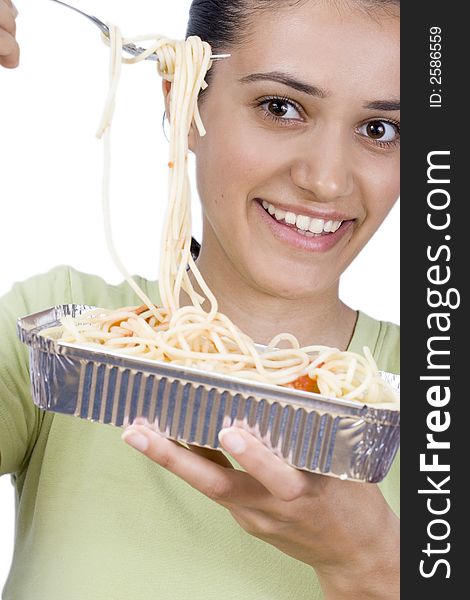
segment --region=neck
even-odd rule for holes
[[[266,344],[279,333],[289,333],[294,335],[302,346],[317,344],[336,347],[342,350],[347,349],[355,327],[357,313],[345,305],[338,297],[339,282],[332,288],[314,293],[306,298],[285,298],[273,295],[252,285],[241,275],[224,254],[214,252],[207,244],[203,244],[197,264],[206,282],[218,301],[219,311],[223,313],[246,334],[250,336],[256,343]],[[192,277],[196,289],[197,285]]]

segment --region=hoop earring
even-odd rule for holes
[[[162,127],[165,138],[167,141],[167,142],[171,141],[169,139],[169,135],[168,135],[166,130],[166,126],[165,126],[167,121],[166,116],[166,111],[164,111],[162,121]]]

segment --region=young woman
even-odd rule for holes
[[[123,439],[140,452],[120,443],[119,430],[35,410],[30,399],[26,352],[15,339],[15,317],[59,303],[72,302],[111,307],[137,302],[126,286],[110,286],[100,279],[62,267],[16,286],[0,303],[0,473],[13,473],[19,501],[14,563],[3,594],[6,599],[150,598],[311,599],[398,599],[398,522],[394,512],[398,500],[397,463],[381,486],[352,483],[298,471],[284,464],[249,434],[235,428],[224,429],[220,439],[227,454],[184,448],[155,434],[142,423],[126,429]],[[384,0],[236,0],[231,2],[193,0],[188,32],[210,42],[214,51],[230,51],[231,58],[213,66],[199,104],[207,135],[190,134],[190,147],[196,156],[198,189],[204,212],[203,242],[197,264],[224,312],[246,333],[262,344],[283,330],[295,334],[302,344],[316,343],[357,350],[368,344],[382,370],[398,371],[398,330],[390,324],[377,322],[343,304],[338,295],[339,277],[380,226],[399,194],[399,2]],[[3,36],[11,45],[14,32],[2,19]],[[167,100],[172,86],[164,83]],[[152,287],[138,281],[150,295]]]

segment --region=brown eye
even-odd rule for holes
[[[400,129],[398,124],[390,121],[374,120],[364,124],[357,129],[357,132],[361,135],[369,139],[369,140],[392,144],[393,143],[398,142],[400,135]]]
[[[294,103],[286,99],[273,97],[265,99],[257,105],[260,106],[266,111],[266,114],[275,119],[282,121],[288,121],[299,120],[302,118],[298,108]]]
[[[367,132],[368,136],[374,139],[378,139],[382,138],[385,134],[386,130],[384,124],[380,121],[373,121],[367,124]]]
[[[289,107],[286,102],[285,102],[278,100],[273,100],[268,103],[268,110],[274,115],[278,117],[283,117],[288,113],[289,109]]]

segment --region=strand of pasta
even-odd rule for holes
[[[263,351],[224,315],[218,312],[217,300],[207,285],[191,254],[191,199],[187,163],[189,130],[193,124],[202,137],[206,133],[198,108],[198,93],[207,86],[204,79],[211,64],[211,47],[196,36],[183,41],[171,40],[158,35],[138,37],[124,40],[118,28],[110,24],[110,37],[103,40],[110,45],[110,87],[98,133],[104,140],[103,209],[107,244],[115,264],[144,305],[140,308],[130,307],[115,311],[97,310],[77,320],[63,318],[62,340],[103,345],[111,350],[198,368],[204,368],[266,383],[285,385],[305,375],[316,381],[320,392],[330,396],[367,401],[396,401],[395,393],[381,379],[370,351],[365,348],[365,356],[321,346],[302,347],[292,334],[278,334]],[[110,213],[110,164],[111,150],[110,135],[122,65],[140,62],[153,53],[158,55],[157,69],[160,75],[172,83],[170,98],[169,196],[160,259],[159,286],[162,307],[157,307],[129,274],[118,254],[113,240]],[[122,57],[123,44],[130,42],[145,41],[151,43],[142,54],[131,58]],[[189,296],[190,306],[180,306],[182,290]],[[189,272],[193,277],[201,294],[195,290]],[[283,342],[289,348],[277,349]]]

